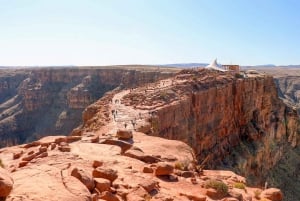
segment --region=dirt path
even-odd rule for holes
[[[138,109],[131,106],[125,105],[123,99],[124,97],[132,92],[140,92],[149,93],[153,91],[160,90],[167,88],[172,85],[172,79],[166,79],[160,81],[157,83],[150,84],[146,86],[133,89],[124,90],[114,95],[111,102],[108,106],[111,112],[110,115],[110,119],[112,119],[108,124],[101,129],[101,133],[106,133],[109,135],[115,135],[118,129],[136,130],[141,127],[149,125],[148,119],[151,117],[151,110],[146,108],[144,109]]]

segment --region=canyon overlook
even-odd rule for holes
[[[298,175],[300,164],[299,133],[299,117],[296,110],[286,105],[278,97],[277,89],[272,77],[265,74],[240,74],[202,70],[183,70],[177,74],[177,70],[157,71],[115,70],[83,70],[65,69],[59,72],[53,69],[33,71],[22,77],[15,78],[19,84],[10,84],[16,93],[8,92],[7,77],[2,79],[2,91],[10,95],[2,97],[1,111],[4,116],[1,120],[3,145],[10,145],[31,140],[55,131],[59,132],[59,123],[68,133],[76,126],[69,137],[46,137],[28,144],[5,148],[0,151],[0,156],[16,183],[8,200],[14,200],[19,197],[23,198],[37,194],[35,200],[41,200],[62,184],[58,180],[62,179],[64,187],[70,194],[63,192],[54,196],[53,199],[73,200],[76,188],[78,200],[102,199],[107,200],[255,200],[282,200],[282,193],[276,189],[266,189],[252,188],[246,185],[261,187],[267,182],[269,186],[280,188],[284,193],[284,200],[298,200],[300,196],[296,189],[300,186]],[[98,166],[115,169],[119,175],[117,181],[111,180],[110,185],[114,188],[104,190],[98,186],[96,191],[93,187],[85,189],[74,181],[74,176],[86,184],[81,178],[87,172],[93,172],[94,182],[100,183]],[[39,194],[36,189],[29,188],[22,179],[22,174],[33,175],[37,174],[43,178],[48,177],[56,185],[48,188],[42,183],[47,190],[44,195]],[[212,180],[222,182],[230,189],[223,194],[210,189],[207,182]],[[63,116],[69,113],[74,115],[73,119],[69,116],[64,120],[55,118],[49,123],[48,114],[55,116]],[[212,171],[202,169],[232,170],[246,178],[238,176],[229,171]],[[162,166],[170,170],[159,177],[159,170]],[[140,172],[141,167],[146,171],[154,171],[154,176]],[[74,117],[82,111],[83,122]],[[91,162],[96,160],[101,160],[94,169]],[[237,182],[245,185],[241,191],[236,186]],[[27,127],[39,119],[34,129]],[[27,121],[22,124],[16,120],[21,117]],[[146,187],[141,184],[152,180]],[[187,179],[183,174],[193,175]],[[37,182],[38,178],[32,177],[32,181]],[[170,190],[180,186],[180,190]],[[182,173],[189,170],[193,173]],[[62,178],[57,179],[59,172]],[[147,162],[152,165],[146,167]],[[32,136],[26,136],[30,132]]]
[[[81,121],[81,114],[84,108],[98,99],[106,92],[118,87],[131,87],[165,78],[173,74],[178,70],[169,69],[159,72],[156,67],[147,67],[140,66],[136,67],[114,67],[104,68],[98,67],[48,68],[16,69],[5,69],[1,71],[0,78],[0,146],[7,146],[31,141],[47,135],[68,135]]]

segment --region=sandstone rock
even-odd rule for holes
[[[208,189],[207,190],[206,195],[213,199],[221,199],[225,197],[227,195],[224,195],[224,193],[219,192],[215,189],[210,188]]]
[[[120,199],[115,195],[108,191],[103,192],[101,195],[98,196],[98,197],[103,200],[110,201],[120,201]]]
[[[158,188],[158,182],[154,180],[146,180],[141,183],[139,185],[142,187],[149,193],[153,190],[157,188]]]
[[[93,179],[91,174],[90,174],[84,170],[83,169],[73,168],[71,172],[71,176],[73,176],[80,180],[89,190],[90,191],[91,191],[95,188],[95,184],[94,179]]]
[[[151,167],[145,166],[144,165],[142,172],[145,173],[153,173],[153,169]]]
[[[173,173],[174,167],[171,165],[167,163],[161,162],[159,163],[158,163],[154,173],[157,176],[169,175],[169,174]]]
[[[140,160],[147,163],[154,163],[160,161],[159,159],[153,156],[147,155],[142,152],[142,151],[135,149],[131,149],[127,151],[123,154],[126,156]]]
[[[92,201],[98,201],[98,194],[94,193],[91,195],[91,197]]]
[[[117,176],[117,171],[112,169],[106,169],[99,167],[97,167],[97,168],[93,170],[93,177],[100,178],[102,178],[110,180],[112,183],[116,178],[117,180],[118,174]]]
[[[121,153],[123,153],[130,149],[132,146],[133,145],[129,143],[124,141],[118,140],[106,139],[99,142],[102,144],[106,144],[118,146],[121,148]]]
[[[172,174],[168,175],[168,177],[169,181],[173,182],[177,182],[178,180],[178,176],[174,175],[175,174]]]
[[[27,165],[29,161],[23,161],[19,162],[18,168],[19,166],[19,168],[23,167]]]
[[[47,147],[43,146],[39,148],[39,153],[46,152],[47,151]]]
[[[81,136],[67,136],[66,138],[66,142],[69,143],[81,140]]]
[[[241,191],[244,191],[241,189],[236,189],[234,188],[228,191],[230,192],[228,192],[229,196],[230,196],[238,200],[239,201],[243,201],[243,196]]]
[[[56,143],[51,143],[50,148],[52,150],[56,148]]]
[[[6,170],[2,168],[0,168],[0,197],[7,197],[10,193],[13,188],[13,185],[14,183],[12,178]]]
[[[62,152],[70,152],[71,151],[71,147],[69,145],[65,145],[63,146],[59,146],[58,149]]]
[[[240,201],[238,199],[231,197],[227,198],[222,199],[222,201]]]
[[[13,158],[14,160],[20,158],[22,156],[23,152],[24,151],[20,151],[16,153],[13,153]]]
[[[35,158],[43,158],[48,156],[48,152],[42,152],[42,153],[36,156]]]
[[[41,142],[37,141],[35,141],[24,145],[23,148],[28,148],[37,146],[41,145]]]
[[[94,160],[92,166],[94,167],[92,168],[96,168],[99,167],[103,165],[103,162],[102,161]]]
[[[102,178],[94,178],[96,184],[96,188],[101,192],[108,191],[110,191],[111,184],[110,180]]]
[[[67,142],[67,137],[65,136],[63,137],[58,137],[53,141],[57,144],[61,144],[61,142]]]
[[[31,154],[22,158],[23,161],[31,161],[34,157],[35,159],[36,154],[34,153]]]
[[[128,140],[132,138],[133,137],[132,132],[133,131],[125,130],[118,130],[116,135],[118,139],[124,140]]]
[[[140,187],[133,189],[131,192],[130,191],[126,197],[126,200],[129,201],[144,201],[147,199],[145,198],[150,198],[150,196],[147,191],[143,188],[141,187]]]
[[[99,141],[99,136],[94,136],[90,139],[91,143],[98,143]]]
[[[186,193],[179,193],[180,196],[184,196],[188,198],[189,200],[196,201],[206,201],[207,199],[205,195],[200,195],[202,194],[197,195]]]
[[[182,177],[187,178],[194,177],[194,172],[190,171],[182,171],[181,174]]]
[[[264,198],[271,199],[269,200],[276,201],[282,201],[283,199],[283,195],[280,189],[274,188],[270,188],[265,190],[261,193],[261,197]]]

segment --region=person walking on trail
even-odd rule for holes
[[[126,121],[124,124],[125,130],[127,126],[127,125]]]

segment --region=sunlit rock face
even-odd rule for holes
[[[284,181],[296,182],[292,174],[296,174],[299,163],[297,159],[300,155],[300,151],[296,151],[299,146],[299,117],[296,111],[286,105],[279,99],[273,77],[261,74],[251,76],[241,77],[233,73],[224,73],[201,70],[183,72],[164,82],[169,84],[158,83],[135,90],[127,95],[122,99],[123,103],[141,111],[148,119],[148,124],[136,129],[145,132],[149,135],[159,136],[164,138],[183,141],[192,146],[195,151],[198,162],[207,168],[230,169],[240,173],[247,178],[248,182],[254,185],[265,185],[266,180],[270,185],[275,185],[285,189]],[[96,131],[107,124],[110,113],[105,106],[113,96],[109,94],[87,108],[83,114],[84,123],[74,133],[80,133],[80,129],[84,132]],[[282,160],[290,157],[286,154],[293,150],[294,158],[293,163],[289,162],[286,166],[292,165],[292,170],[288,173],[275,174]],[[286,193],[291,194],[290,186]]]

